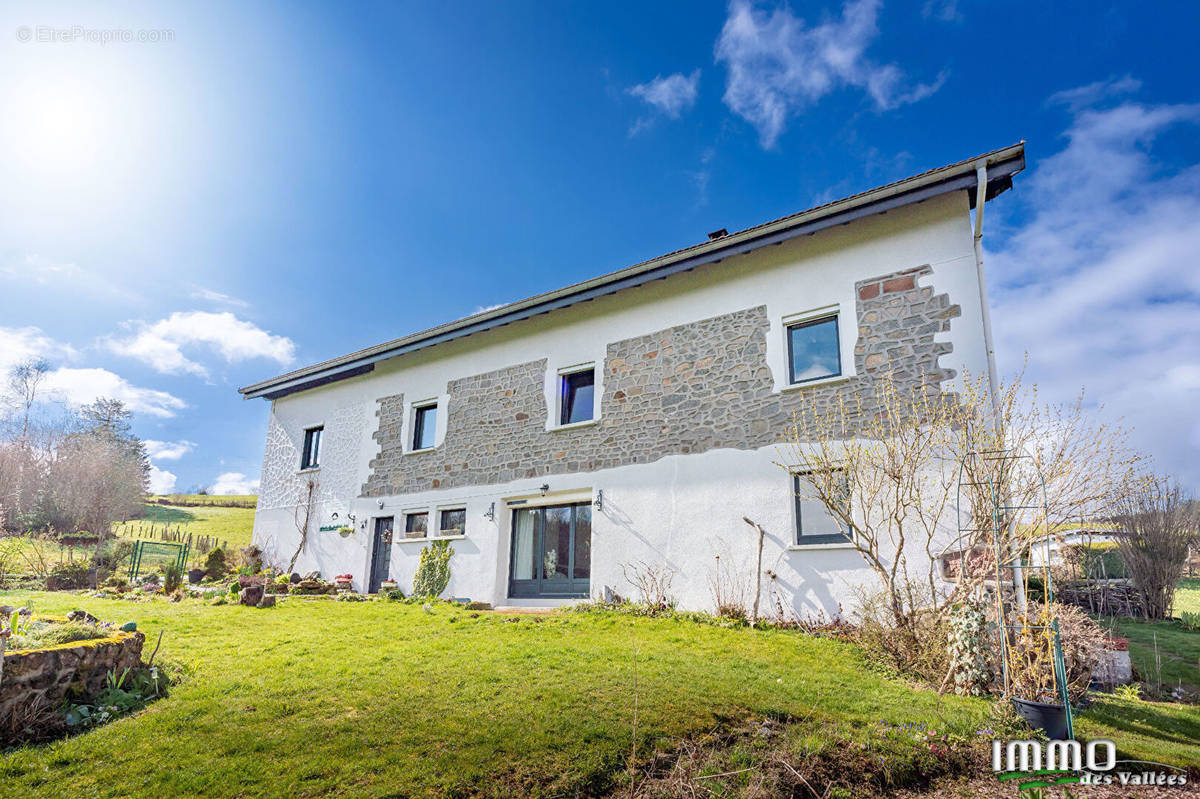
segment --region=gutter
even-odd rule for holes
[[[370,372],[378,362],[635,287],[771,245],[955,191],[977,189],[969,194],[971,206],[981,205],[1011,187],[1012,176],[1024,169],[1024,141],[1010,146],[837,201],[690,247],[599,277],[524,300],[298,370],[238,389],[245,398],[278,398]]]

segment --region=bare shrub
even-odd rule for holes
[[[1148,478],[1122,500],[1114,520],[1119,526],[1118,547],[1122,558],[1134,581],[1134,589],[1140,596],[1141,611],[1147,619],[1166,619],[1173,606],[1176,587],[1183,574],[1190,551],[1200,540],[1200,504],[1189,500],[1177,485],[1171,485],[1166,479]]]
[[[1046,604],[1030,602],[1026,613],[1012,621],[1017,627],[1009,639],[1009,674],[1011,690],[1018,697],[1055,703],[1061,701],[1056,689],[1054,665],[1053,632],[1050,628],[1052,621],[1057,618],[1066,669],[1068,693],[1072,702],[1077,702],[1085,695],[1094,669],[1105,647],[1106,637],[1104,631],[1081,608],[1057,603]]]
[[[748,605],[747,599],[750,594],[749,580],[741,570],[730,564],[731,558],[727,555],[723,564],[721,553],[714,556],[714,567],[709,576],[709,584],[716,615],[727,618],[744,621],[749,619]]]
[[[678,571],[668,565],[648,564],[643,561],[621,563],[622,570],[626,580],[637,590],[645,604],[657,610],[672,610],[677,603],[670,593],[671,585]]]

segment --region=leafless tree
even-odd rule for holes
[[[15,409],[18,416],[19,435],[18,440],[23,443],[28,441],[33,410],[38,400],[40,387],[50,369],[50,364],[42,359],[28,359],[13,367],[9,374],[7,400]]]
[[[960,393],[944,393],[936,383],[920,383],[916,389],[905,388],[888,372],[827,405],[812,405],[797,414],[782,449],[781,467],[801,473],[810,496],[851,533],[851,543],[878,577],[893,625],[910,629],[918,615],[940,611],[974,593],[985,581],[1004,582],[1031,539],[1080,516],[1098,513],[1121,493],[1141,464],[1140,457],[1130,452],[1120,431],[1097,423],[1083,411],[1082,400],[1064,407],[1040,403],[1035,387],[1024,389],[1019,378],[1003,388],[993,401],[983,381],[964,378]],[[962,553],[960,575],[956,583],[947,584],[939,572],[939,558],[950,553]],[[999,505],[1000,561],[994,556],[993,519]],[[983,553],[984,568],[971,568],[973,553]]]
[[[1176,587],[1182,576],[1190,549],[1200,541],[1200,506],[1188,499],[1179,486],[1161,478],[1147,478],[1138,485],[1136,490],[1123,498],[1114,520],[1119,527],[1118,546],[1122,558],[1132,577],[1144,616],[1149,619],[1166,619],[1172,609]]]

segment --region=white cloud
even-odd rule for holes
[[[75,263],[63,263],[52,260],[35,253],[26,253],[23,257],[10,260],[0,265],[0,273],[10,277],[26,279],[41,284],[67,279],[76,280],[82,275],[80,268]]]
[[[195,448],[196,444],[190,441],[184,440],[173,442],[168,442],[148,439],[143,441],[149,458],[153,460],[178,460]]]
[[[102,368],[59,368],[47,374],[43,386],[46,396],[74,407],[90,403],[101,397],[121,400],[130,411],[162,418],[173,417],[177,411],[187,407],[184,401],[167,392],[135,386],[114,373]]]
[[[135,335],[122,339],[109,339],[105,343],[113,352],[141,360],[159,372],[170,374],[185,373],[205,377],[209,372],[203,365],[184,354],[183,348],[203,345],[214,349],[230,363],[256,358],[266,358],[285,366],[294,360],[296,346],[289,338],[273,335],[229,312],[190,311],[173,313],[168,317],[153,323],[134,323]]]
[[[726,64],[728,71],[723,101],[734,112],[756,127],[763,147],[772,147],[785,127],[787,119],[836,89],[848,87],[865,91],[878,111],[887,110],[923,99],[937,91],[944,80],[944,74],[931,84],[910,85],[903,72],[894,64],[875,64],[864,53],[880,33],[876,22],[881,0],[847,0],[840,17],[809,27],[785,5],[770,12],[755,9],[748,0],[734,0],[716,46],[716,62]]]
[[[149,477],[149,492],[153,494],[168,494],[173,493],[177,480],[177,476],[172,472],[160,469],[151,463]]]
[[[245,301],[235,297],[203,287],[198,287],[190,293],[193,298],[227,306],[245,308],[249,307],[249,303]]]
[[[1141,82],[1128,75],[1122,77],[1099,81],[1087,85],[1058,92],[1050,96],[1047,101],[1047,105],[1062,105],[1067,107],[1070,111],[1075,112],[1093,105],[1107,98],[1119,95],[1135,93],[1141,88]]]
[[[182,400],[166,392],[135,386],[113,372],[100,368],[56,367],[47,373],[40,387],[43,397],[75,407],[95,401],[99,397],[118,399],[124,402],[131,411],[163,418],[174,416],[175,412],[188,406]],[[64,360],[77,360],[80,356],[74,349],[51,338],[35,327],[13,328],[0,328],[0,376],[5,374],[15,365],[30,358],[39,358],[54,362]]]
[[[695,69],[688,77],[679,72],[662,78],[661,74],[647,83],[635,85],[627,90],[629,94],[642,100],[667,117],[677,119],[683,111],[692,107],[696,101],[700,69]]]
[[[256,479],[250,479],[244,474],[236,472],[221,473],[208,489],[208,493],[216,495],[243,494],[255,494],[258,490],[260,481]]]
[[[1195,253],[1200,252],[1200,162],[1172,168],[1154,158],[1153,140],[1172,126],[1200,124],[1200,105],[1147,105],[1129,101],[1104,109],[1077,107],[1062,150],[1040,161],[1015,192],[1029,220],[1011,233],[988,259],[988,272],[993,285],[994,322],[1002,369],[1020,363],[1025,351],[1030,353],[1030,375],[1051,398],[1067,400],[1084,384],[1090,397],[1103,403],[1105,415],[1133,429],[1132,442],[1155,458],[1158,470],[1173,473],[1193,489],[1200,488],[1200,296],[1200,270],[1194,269]],[[1067,94],[1065,105],[1113,96],[1093,85]]]
[[[6,375],[13,366],[30,359],[62,360],[75,358],[77,354],[70,346],[59,343],[48,336],[39,328],[30,326],[19,328],[0,328],[0,375]]]

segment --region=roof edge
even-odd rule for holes
[[[240,388],[243,397],[273,399],[370,372],[377,362],[582,302],[763,247],[953,191],[976,187],[978,165],[985,165],[988,171],[987,201],[1011,187],[1013,176],[1025,168],[1024,140],[1015,144],[920,174],[709,241],[685,248],[579,283],[514,302]]]

